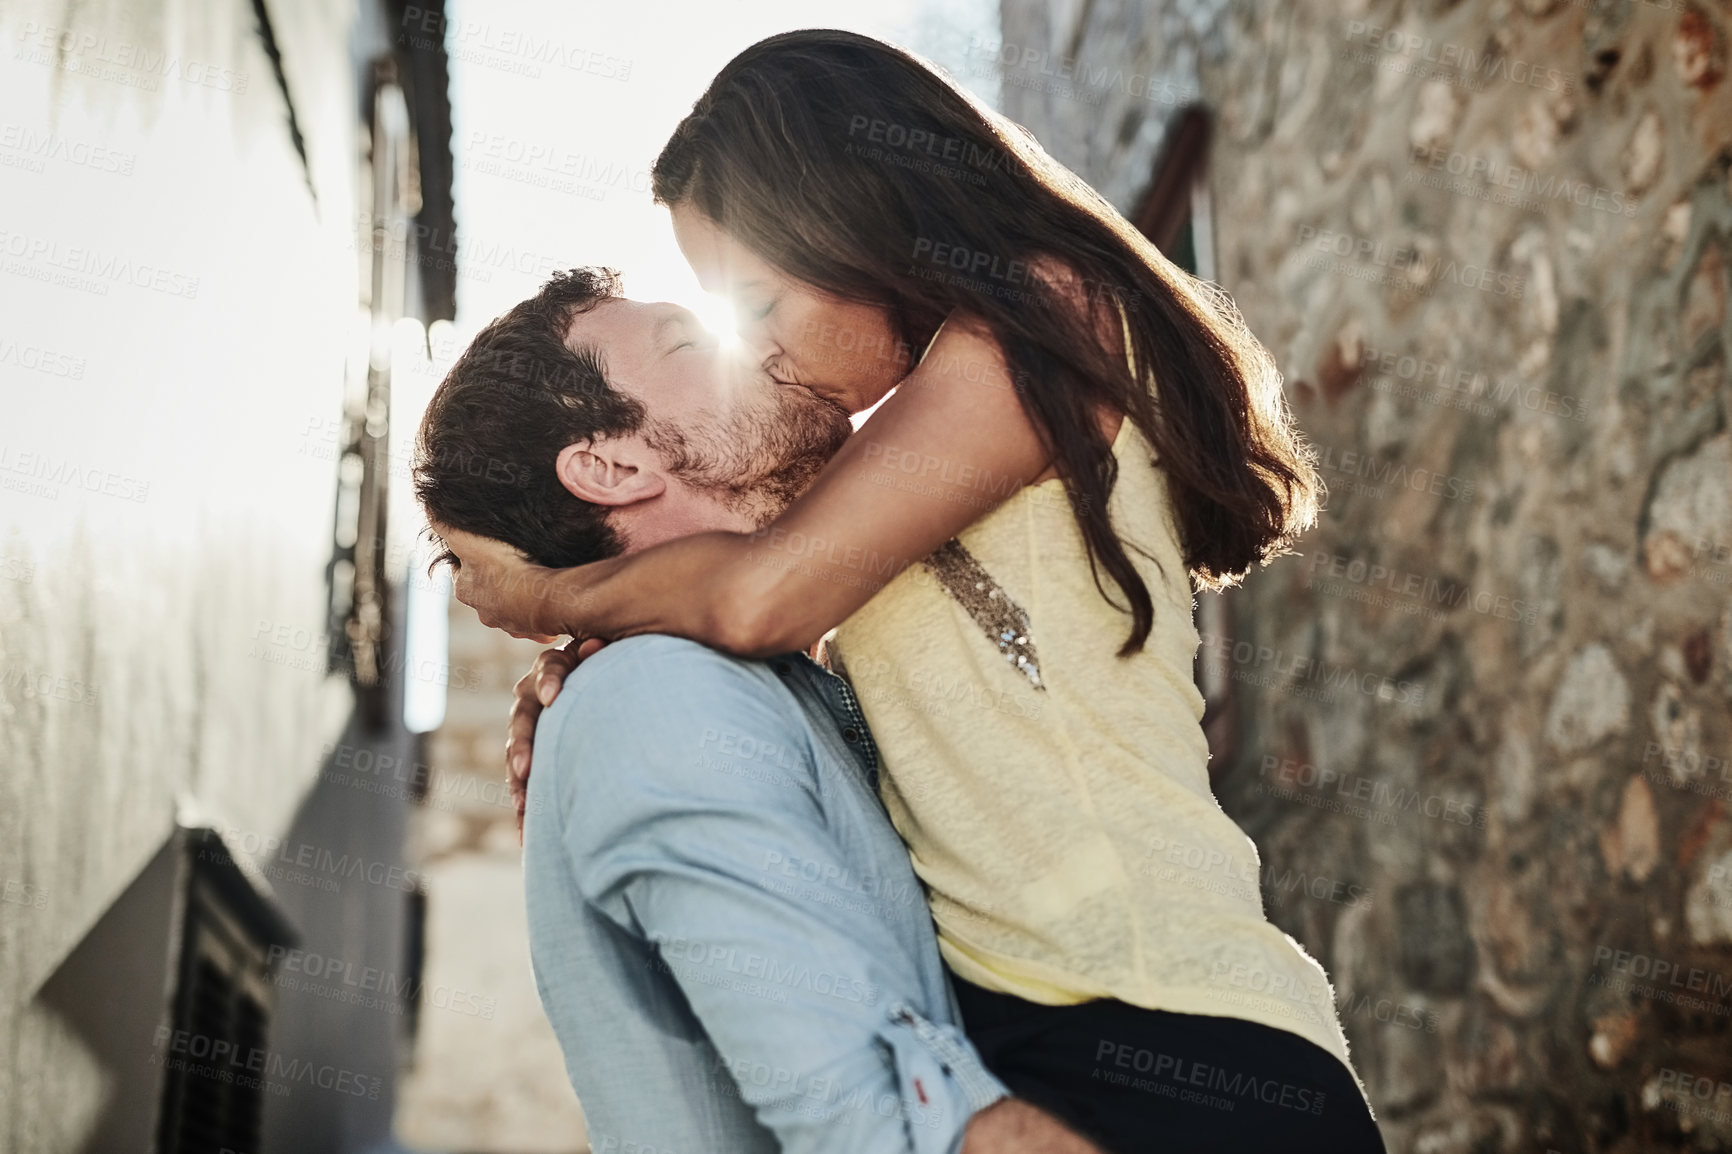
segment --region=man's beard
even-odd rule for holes
[[[777,386],[718,420],[706,414],[682,427],[653,421],[644,434],[647,445],[663,454],[669,473],[692,487],[713,494],[727,508],[763,526],[774,520],[808,487],[853,431],[846,409],[799,386]]]

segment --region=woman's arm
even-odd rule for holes
[[[847,442],[810,488],[771,525],[754,534],[705,532],[587,566],[555,571],[511,561],[466,533],[446,540],[460,560],[458,598],[476,607],[485,623],[529,633],[614,638],[653,632],[682,636],[746,657],[803,649],[862,606],[884,584],[1047,471],[1050,457],[1018,399],[1000,348],[984,328],[953,317],[941,330],[920,365]]]

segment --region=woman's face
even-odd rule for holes
[[[740,339],[761,358],[766,369],[779,383],[801,386],[856,413],[871,408],[913,367],[910,351],[901,344],[887,310],[839,299],[782,273],[687,204],[671,210],[676,241],[705,291],[729,298],[734,302]]]

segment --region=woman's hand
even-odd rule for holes
[[[560,647],[544,651],[537,658],[528,673],[516,683],[508,727],[506,754],[509,788],[516,812],[518,830],[521,838],[526,805],[526,794],[531,765],[534,733],[541,712],[555,700],[562,688],[564,680],[579,663],[599,650],[606,643],[597,639],[575,639]]]
[[[557,635],[548,635],[537,628],[538,611],[542,610],[549,585],[547,578],[553,571],[526,561],[514,548],[502,541],[459,530],[437,527],[436,531],[458,562],[453,575],[455,597],[475,610],[483,625],[506,631],[513,636],[548,644],[557,640]]]

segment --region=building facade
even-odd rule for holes
[[[425,354],[425,325],[451,317],[455,284],[449,104],[442,37],[419,34],[441,5],[256,0],[70,5],[25,1],[0,11],[0,412],[0,1057],[0,1151],[355,1151],[388,1147],[399,1068],[419,1013],[464,1012],[456,991],[423,991],[418,972],[422,889],[404,847],[409,811],[426,787],[403,703],[448,689],[449,668],[406,647],[403,614],[419,592],[408,565],[404,439],[392,373]]]

